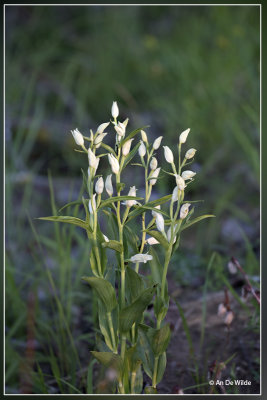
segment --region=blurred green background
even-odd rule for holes
[[[86,241],[80,231],[72,228],[55,226],[34,220],[40,216],[49,215],[70,200],[77,198],[82,182],[80,167],[86,169],[87,160],[73,151],[74,143],[69,130],[77,128],[86,135],[101,123],[109,120],[112,101],[118,100],[121,118],[130,117],[130,130],[145,125],[151,125],[146,131],[150,141],[160,135],[164,137],[164,144],[176,150],[179,134],[187,128],[192,128],[186,146],[198,149],[192,169],[198,173],[187,196],[188,200],[204,199],[196,208],[197,213],[214,213],[217,218],[202,222],[195,228],[185,233],[171,273],[178,285],[201,287],[205,278],[206,265],[211,253],[216,250],[220,258],[210,281],[210,290],[223,289],[220,273],[227,276],[226,261],[233,255],[238,258],[250,276],[259,276],[259,142],[260,72],[259,7],[251,6],[172,6],[6,6],[5,24],[6,44],[6,119],[5,136],[6,150],[6,326],[7,393],[23,392],[28,383],[34,392],[53,393],[53,384],[45,386],[50,374],[61,392],[77,393],[70,385],[54,378],[60,376],[59,371],[74,373],[72,383],[75,387],[76,347],[83,363],[83,349],[88,347],[88,340],[94,342],[90,328],[92,320],[87,288],[81,287],[80,278],[89,266]],[[36,375],[28,382],[22,372],[29,331],[29,309],[33,312],[35,324],[35,360],[38,366]],[[165,175],[155,187],[157,195],[170,194],[172,187]],[[128,180],[142,191],[142,179],[130,174]],[[64,350],[71,340],[71,334],[75,339],[69,353]],[[164,169],[165,161],[161,150],[158,155]],[[48,169],[52,176],[49,183]]]

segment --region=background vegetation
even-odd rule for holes
[[[259,72],[260,68],[259,45],[259,7],[209,6],[196,7],[86,6],[80,7],[6,6],[6,125],[5,129],[6,157],[6,393],[75,393],[94,390],[93,365],[88,349],[94,342],[94,306],[90,291],[79,279],[89,267],[86,239],[79,230],[36,221],[36,217],[50,215],[70,200],[76,199],[81,189],[81,167],[85,169],[88,161],[73,151],[74,143],[69,130],[76,127],[85,134],[109,118],[112,101],[117,100],[123,117],[130,117],[129,128],[151,125],[147,130],[150,140],[163,134],[165,143],[174,149],[182,130],[191,127],[188,146],[198,149],[196,160],[191,169],[199,173],[191,188],[190,198],[206,200],[198,205],[202,213],[213,212],[217,217],[185,233],[171,271],[172,280],[182,293],[179,300],[203,298],[203,287],[210,292],[221,291],[226,283],[237,297],[242,291],[227,269],[227,262],[231,256],[237,257],[257,287],[259,275]],[[258,351],[251,347],[255,382],[259,381]],[[156,186],[159,193],[170,193],[165,174]],[[142,183],[135,171],[127,177],[128,182],[135,183],[142,194]],[[257,320],[251,319],[252,313],[245,323],[253,332],[258,332]],[[215,251],[216,257],[207,277],[207,264]],[[165,162],[161,151],[161,164]]]

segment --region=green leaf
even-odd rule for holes
[[[109,368],[114,368],[117,372],[121,373],[123,369],[123,362],[121,358],[118,354],[116,354],[109,352],[103,352],[91,351],[92,354],[100,363]]]
[[[150,329],[150,328],[143,324],[139,324],[138,327],[138,352],[139,356],[142,361],[143,367],[146,374],[152,379],[153,373],[154,357],[150,342],[147,334]]]
[[[106,144],[102,142],[101,143],[101,147],[105,148],[108,152],[113,154],[116,158],[117,156],[113,148]]]
[[[82,204],[82,200],[75,200],[77,201],[73,201],[66,204],[62,207],[59,209],[59,212],[63,211],[64,209],[71,206],[80,205]],[[89,199],[85,199],[88,200],[89,202]]]
[[[163,204],[169,201],[170,200],[171,200],[172,195],[170,194],[171,195],[167,195],[155,200],[151,201],[146,204],[146,206],[150,206],[155,207],[155,206]]]
[[[125,168],[135,155],[137,152],[141,143],[139,142],[129,153],[126,157],[124,161],[123,168]]]
[[[51,216],[47,217],[40,217],[37,219],[43,220],[55,222],[60,222],[72,224],[80,227],[84,229],[87,229],[88,227],[85,221],[75,217],[67,216]]]
[[[126,196],[114,196],[116,197],[111,197],[105,200],[100,204],[99,209],[103,208],[104,207],[110,206],[112,203],[120,201],[135,200],[143,200],[143,198],[142,197]]]
[[[129,265],[126,270],[126,289],[128,294],[129,292],[131,301],[132,303],[144,290],[144,284],[143,280],[140,275],[135,272]]]
[[[167,240],[162,234],[161,232],[152,230],[153,231],[147,230],[145,230],[149,235],[153,237],[160,242],[160,244],[165,248],[163,249],[168,250],[169,246],[169,242]]]
[[[144,312],[146,308],[149,304],[151,302],[156,290],[156,285],[153,286],[143,291],[137,299],[130,305],[126,307],[120,311],[120,330],[121,332],[125,332],[129,331],[133,324],[138,322],[141,320],[143,312]]]
[[[128,140],[132,138],[140,131],[145,129],[150,126],[148,125],[145,126],[140,128],[138,128],[133,131],[126,137],[120,142],[119,147],[122,147]]]
[[[166,357],[166,352],[163,353],[163,354],[159,356],[158,365],[157,373],[156,384],[157,384],[161,381],[165,371],[166,367],[167,358]]]
[[[142,393],[143,385],[143,376],[142,369],[141,365],[139,365],[136,371],[136,376],[133,389],[131,387],[133,393],[136,394],[140,394]]]
[[[109,240],[109,242],[104,241],[101,245],[105,248],[109,248],[114,250],[120,253],[122,253],[123,249],[123,248],[122,244],[118,241],[113,240]]]
[[[107,314],[106,308],[104,306],[102,302],[98,298],[98,311],[99,325],[102,335],[104,336],[106,345],[108,346],[111,351],[114,351],[112,341],[111,334],[109,330],[109,328]]]
[[[106,306],[107,312],[111,312],[116,306],[117,305],[117,301],[115,291],[112,285],[106,280],[102,278],[96,277],[82,277],[82,279],[90,284],[93,289],[97,292],[97,294],[102,301],[105,305]]]
[[[215,215],[211,215],[207,214],[208,215],[203,215],[196,218],[192,220],[189,221],[191,222],[186,223],[181,227],[181,231],[184,231],[182,230],[186,229],[196,223],[204,219],[209,218],[215,217]]]
[[[169,324],[167,324],[156,330],[154,335],[153,336],[152,345],[152,349],[154,353],[155,356],[159,356],[165,352],[169,343],[171,334]]]

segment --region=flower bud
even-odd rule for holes
[[[189,134],[190,130],[190,128],[187,129],[181,133],[179,139],[179,143],[183,144],[184,143],[186,142],[188,134]]]
[[[136,197],[136,187],[134,186],[132,187],[131,187],[129,191],[128,196],[132,196]],[[127,207],[130,207],[136,204],[137,203],[136,200],[127,200],[125,203]]]
[[[175,186],[175,187],[172,194],[172,202],[178,201],[178,186]]]
[[[103,123],[100,125],[98,127],[96,132],[99,133],[103,133],[106,128],[110,123],[111,122],[106,122],[108,123]]]
[[[77,128],[73,131],[71,129],[71,132],[75,141],[77,145],[82,146],[84,145],[84,140],[83,136]]]
[[[113,102],[111,110],[112,117],[115,119],[118,117],[119,113],[119,109],[116,101],[113,101]]]
[[[176,184],[177,184],[179,190],[183,191],[185,188],[186,187],[184,179],[179,175],[175,175],[176,180]]]
[[[122,152],[123,156],[127,156],[129,154],[131,146],[131,144],[134,139],[130,139],[126,141],[122,147]]]
[[[155,184],[157,181],[158,176],[161,168],[160,167],[155,170],[153,172],[151,176],[151,178],[156,178],[154,179],[150,179],[149,181],[152,186],[155,185]]]
[[[167,162],[172,164],[174,161],[174,159],[172,151],[168,146],[163,146],[164,150],[164,155]]]
[[[161,136],[156,139],[155,140],[153,143],[153,149],[156,150],[159,148],[162,140],[163,136]]]
[[[182,205],[180,211],[180,219],[185,219],[188,214],[190,205],[191,205],[190,203],[186,203]]]
[[[111,167],[112,171],[114,174],[118,174],[120,168],[118,160],[116,159],[114,155],[109,153],[108,156],[109,163]]]
[[[113,174],[111,174],[109,175],[108,175],[105,182],[105,187],[106,191],[110,197],[111,196],[113,195],[112,175]]]
[[[164,231],[164,219],[162,215],[163,214],[157,213],[156,218],[156,225],[158,230],[163,233]]]
[[[141,135],[143,142],[147,143],[148,142],[146,132],[142,130],[141,131]]]
[[[147,244],[152,245],[159,244],[159,241],[153,237],[151,237],[146,240]]]
[[[96,170],[98,166],[99,160],[92,151],[90,147],[88,150],[88,154],[89,166],[95,169]]]
[[[96,194],[94,194],[92,198],[89,201],[89,213],[92,214],[93,214],[96,209],[96,205],[95,198]]]
[[[155,212],[157,211],[152,210],[152,216],[156,218],[156,216],[160,213]],[[160,209],[161,207],[162,206],[158,205],[154,207],[157,209]]]
[[[141,142],[141,145],[140,145],[138,150],[140,157],[144,157],[146,153],[146,147],[143,141],[139,141]]]
[[[186,159],[190,159],[193,158],[196,152],[196,149],[190,148],[192,149],[190,149],[186,152],[185,157]]]
[[[124,137],[125,135],[125,131],[126,129],[123,123],[119,122],[118,124],[114,126],[114,127],[116,131],[119,136]]]
[[[150,166],[151,170],[155,170],[157,167],[158,163],[156,158],[154,157],[152,157],[150,164]]]
[[[188,170],[184,171],[183,171],[181,176],[183,176],[181,177],[185,180],[189,180],[189,179],[191,180],[196,174],[195,172]]]
[[[95,185],[95,190],[97,194],[102,194],[104,187],[104,182],[102,177],[98,178],[98,179]]]

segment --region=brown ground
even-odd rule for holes
[[[240,304],[229,294],[230,305],[235,315],[229,329],[225,326],[223,318],[217,315],[218,305],[224,301],[224,291],[207,294],[207,308],[205,330],[205,340],[201,351],[199,347],[201,329],[202,311],[202,298],[198,298],[186,300],[186,297],[192,297],[192,289],[190,294],[184,293],[182,289],[173,289],[169,287],[172,297],[177,299],[182,306],[190,331],[191,336],[197,359],[197,363],[200,369],[199,372],[202,377],[202,382],[207,382],[211,379],[208,375],[208,367],[215,361],[220,362],[224,362],[236,352],[236,356],[229,363],[222,372],[221,380],[228,379],[234,371],[234,379],[251,380],[251,386],[228,386],[226,387],[227,393],[251,393],[256,394],[260,392],[259,379],[256,379],[255,374],[259,374],[259,364],[254,360],[260,357],[260,341],[259,334],[247,328],[250,317]],[[160,393],[177,393],[178,388],[185,388],[197,384],[192,376],[194,369],[193,362],[190,362],[189,347],[183,327],[181,318],[175,302],[171,300],[169,310],[166,318],[173,328],[171,340],[167,353],[167,368],[163,379],[158,388]],[[224,388],[211,389],[210,385],[202,387],[203,393],[207,393],[215,389],[214,393],[224,393]],[[184,393],[200,393],[199,389],[190,389]]]

